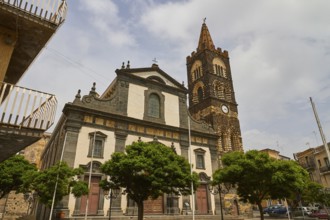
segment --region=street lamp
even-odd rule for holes
[[[223,211],[222,197],[221,194],[224,194],[228,191],[224,189],[223,190],[220,184],[214,186],[213,185],[209,185],[209,189],[210,193],[214,195],[219,194],[220,202],[220,208],[221,216],[221,220],[224,220]]]
[[[112,201],[114,199],[116,199],[120,192],[121,191],[120,188],[110,188],[108,189],[104,189],[104,196],[105,198],[110,200],[109,211],[109,220],[111,219],[111,215]]]

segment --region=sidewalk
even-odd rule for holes
[[[306,216],[302,217],[304,216],[292,217],[294,218],[290,217],[290,218],[284,215],[276,217],[272,216],[267,215],[269,214],[264,214],[264,220],[315,220],[315,218],[313,218]],[[253,218],[246,218],[246,220],[260,220],[260,215],[259,211],[254,211],[253,214]]]

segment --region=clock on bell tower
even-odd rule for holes
[[[230,67],[229,56],[227,51],[222,51],[221,48],[215,48],[207,26],[204,19],[201,30],[197,50],[191,53],[187,58],[188,92],[189,90],[189,110],[194,119],[198,120],[202,120],[211,125],[220,137],[218,144],[218,149],[220,153],[225,153],[231,151],[243,151],[237,104],[235,98],[233,83]]]

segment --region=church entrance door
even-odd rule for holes
[[[100,187],[99,185],[100,177],[92,177],[91,180],[90,190],[89,194],[88,203],[88,215],[96,215],[98,210],[99,198]],[[87,196],[82,196],[81,199],[80,214],[85,214],[86,210]],[[88,177],[89,176],[85,177],[85,181],[88,182]]]
[[[198,187],[196,194],[196,198],[197,202],[196,203],[196,208],[198,212],[196,213],[201,214],[208,214],[208,208],[207,193],[208,193],[207,189],[207,185],[202,185]]]
[[[144,214],[163,214],[164,212],[164,208],[163,196],[159,196],[156,200],[149,199],[145,201],[144,202]]]

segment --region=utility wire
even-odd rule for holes
[[[81,63],[72,59],[60,52],[54,49],[49,47],[45,47],[45,49],[46,49],[53,54],[61,58],[70,64],[81,70],[82,70],[82,72],[95,80],[100,82],[103,85],[107,86],[106,82],[105,84],[104,82],[112,80],[102,74],[99,73],[92,69],[88,67],[87,67]],[[97,80],[95,76],[96,75],[100,77],[104,80]],[[92,72],[93,74],[91,74]],[[94,73],[95,75],[93,75]]]

